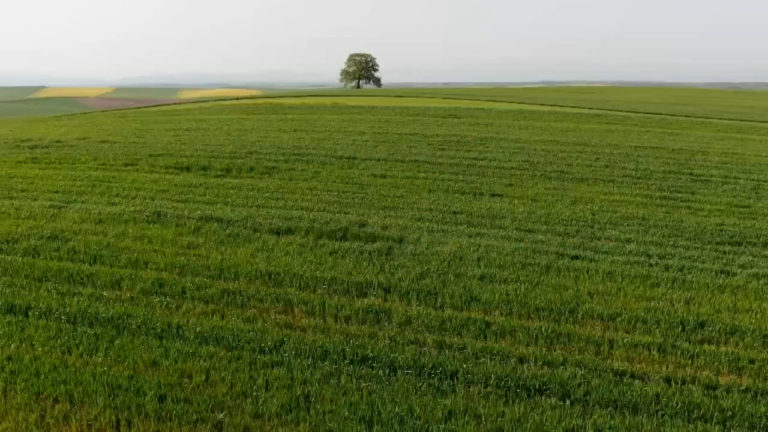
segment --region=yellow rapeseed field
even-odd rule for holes
[[[257,96],[263,94],[263,91],[252,89],[237,89],[224,88],[220,89],[192,89],[180,90],[176,96],[181,99],[202,98],[229,97],[234,97]]]
[[[98,97],[114,91],[114,88],[90,87],[47,87],[30,96],[33,97],[41,98],[52,97]]]

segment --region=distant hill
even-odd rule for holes
[[[0,87],[0,117],[20,117],[70,114],[91,111],[159,105],[174,103],[182,101],[254,96],[260,95],[263,91],[252,88],[220,88],[138,87],[30,87]]]

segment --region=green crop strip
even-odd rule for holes
[[[564,109],[529,109],[503,103],[398,98],[317,96],[314,100],[268,98],[20,120],[2,120],[0,144],[0,429],[266,430],[679,430],[761,430],[768,427],[767,283],[768,125]]]

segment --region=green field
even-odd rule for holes
[[[0,101],[11,101],[26,98],[36,93],[44,87],[0,87]]]
[[[114,98],[124,98],[147,99],[175,99],[180,89],[178,88],[143,88],[124,87],[120,88],[117,88],[113,91],[105,95],[105,97]]]
[[[171,103],[179,99],[181,94],[185,91],[195,91],[200,89],[123,87],[100,89],[95,92],[93,87],[0,87],[0,119],[12,117],[30,117],[64,115],[84,112],[130,108],[139,105],[158,105]],[[225,99],[233,97],[220,96],[216,99]],[[38,92],[46,90],[47,94],[42,95]]]
[[[76,100],[67,98],[52,98],[48,99],[28,99],[0,101],[0,119],[7,117],[25,117],[48,116],[78,113],[92,110],[87,107]]]
[[[685,116],[763,121],[768,121],[768,91],[751,91],[685,88],[602,87],[540,87],[542,88],[468,89],[442,89],[437,91],[426,89],[411,90],[413,93],[440,97],[449,97],[509,101],[524,103],[604,109],[634,112],[657,113]]]
[[[319,92],[310,97],[268,98],[0,121],[0,430],[47,430],[750,430],[768,430],[768,231],[768,110],[768,93],[699,90],[619,89],[423,89],[376,92]]]
[[[566,87],[442,88],[438,89],[426,88],[396,88],[354,91],[344,90],[332,90],[307,92],[293,91],[274,93],[266,95],[271,97],[300,96],[381,96],[416,97],[461,100],[478,100],[506,102],[561,108],[576,108],[606,110],[639,114],[663,114],[674,116],[768,122],[768,91],[720,90],[716,89],[592,86],[590,87]]]

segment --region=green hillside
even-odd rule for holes
[[[121,88],[117,88],[113,91],[105,95],[104,97],[117,98],[152,99],[175,99],[180,89],[178,88],[143,88],[123,87]]]
[[[421,98],[422,102],[431,105],[439,104],[436,100],[455,100],[464,101],[461,105],[468,105],[468,101],[479,101],[522,104],[533,107],[603,110],[636,114],[660,114],[674,116],[714,119],[768,122],[768,91],[726,90],[714,89],[589,86],[585,87],[513,87],[495,88],[487,87],[459,88],[398,88],[355,90],[294,90],[272,91],[258,97],[268,98],[319,97],[388,97]],[[167,88],[142,88],[122,87],[101,95],[97,99],[137,99],[164,103],[176,99],[186,91],[195,91],[195,89]],[[42,87],[7,88],[0,87],[0,101],[13,101],[28,98]],[[25,109],[23,104],[19,113],[13,112],[11,104],[0,110],[0,116],[18,116],[35,115],[34,110]],[[65,109],[59,111],[41,109],[39,115],[67,114],[72,110]],[[244,96],[216,96],[215,99],[244,98]],[[428,98],[434,101],[422,101]]]
[[[392,90],[372,93],[324,92],[305,98],[204,103],[46,118],[0,120],[0,378],[0,428],[12,430],[662,430],[768,430],[766,351],[768,347],[767,299],[768,127],[762,93],[601,89],[603,97],[575,89]],[[728,121],[625,113],[635,111],[752,120]],[[495,103],[482,100],[598,108],[615,112]],[[416,95],[447,99],[419,104]]]
[[[0,87],[0,102],[5,101],[9,101],[23,99],[28,97],[34,94],[44,87]]]
[[[415,93],[430,95],[512,101],[524,103],[560,105],[579,107],[669,114],[687,116],[768,121],[768,91],[752,91],[684,88],[604,87],[556,87],[489,89],[442,89],[437,92],[429,90],[420,90]]]
[[[397,96],[481,100],[522,103],[526,104],[622,111],[634,113],[649,113],[718,119],[737,119],[768,122],[768,91],[726,90],[719,89],[627,87],[591,86],[587,87],[518,87],[496,88],[475,87],[471,88],[401,88],[353,90],[297,91],[275,93],[267,96],[329,95],[348,96]]]
[[[52,98],[48,99],[26,99],[10,101],[0,101],[0,118],[9,117],[24,117],[47,116],[78,113],[92,110],[75,99],[61,98]]]

